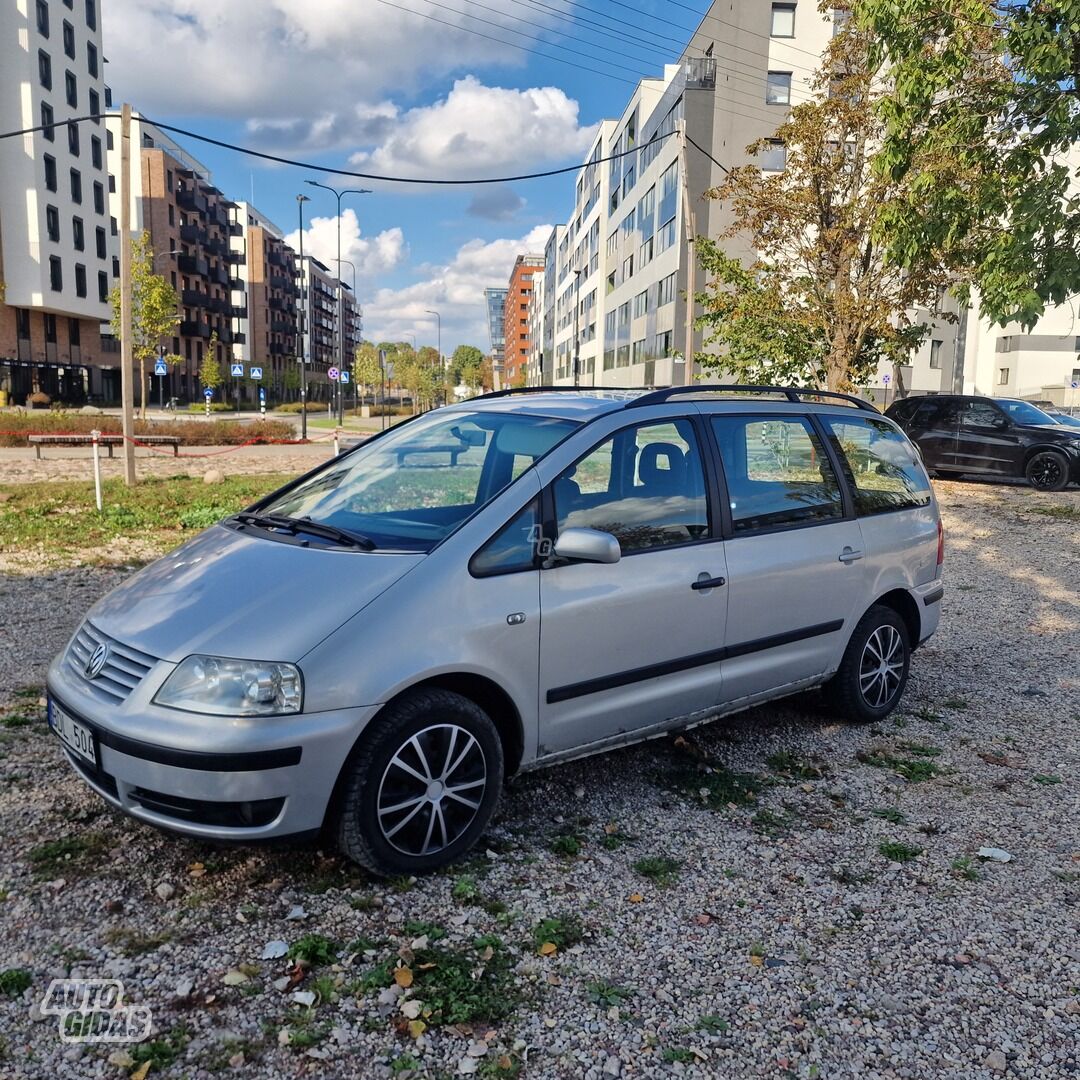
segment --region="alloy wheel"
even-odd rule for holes
[[[397,850],[411,856],[429,855],[449,847],[466,832],[479,810],[487,784],[487,763],[479,741],[464,727],[449,723],[433,725],[418,732],[401,745],[386,766],[380,784],[377,805],[378,825],[385,840]]]
[[[1041,454],[1036,457],[1029,468],[1029,477],[1032,485],[1038,488],[1055,488],[1060,482],[1062,474],[1062,466],[1060,461],[1054,454]]]
[[[905,658],[903,642],[899,630],[887,624],[879,627],[871,633],[864,647],[860,665],[860,690],[866,703],[876,709],[884,707],[898,691],[903,675]]]

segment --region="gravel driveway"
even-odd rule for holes
[[[834,724],[811,695],[713,724],[691,733],[513,781],[483,853],[470,864],[421,881],[375,882],[318,850],[216,849],[159,833],[114,814],[78,782],[45,729],[38,698],[47,663],[91,600],[119,580],[123,571],[74,571],[41,578],[0,578],[0,703],[6,711],[0,734],[0,972],[0,1024],[5,1078],[144,1076],[182,1077],[604,1076],[1061,1078],[1080,1074],[1080,590],[1080,492],[1044,496],[1019,487],[940,483],[947,532],[946,599],[941,632],[916,656],[904,710],[875,729]],[[32,1011],[53,976],[121,977],[128,1000],[153,1009],[154,1042],[134,1047],[63,1045],[54,1019]],[[260,959],[269,942],[290,945],[292,957]],[[987,846],[1012,854],[1006,863],[977,857]]]

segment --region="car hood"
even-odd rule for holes
[[[240,533],[219,524],[131,577],[92,607],[87,617],[98,629],[119,641],[163,660],[177,662],[196,652],[244,659],[296,661],[423,560],[424,554],[382,554],[330,548],[305,547]]]
[[[1080,439],[1080,429],[1071,428],[1069,425],[1054,424],[1036,424],[1022,425],[1023,429],[1041,435],[1051,435],[1057,437],[1062,437],[1067,440],[1073,440]]]

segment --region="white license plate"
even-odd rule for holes
[[[73,718],[57,705],[55,701],[50,700],[48,706],[48,718],[49,726],[68,748],[93,765],[97,765],[96,745],[94,735],[90,729]]]

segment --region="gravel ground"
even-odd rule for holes
[[[1080,760],[1078,491],[1055,496],[973,483],[940,483],[948,539],[946,603],[941,631],[917,656],[904,708],[877,729],[833,724],[812,695],[712,724],[683,739],[658,742],[521,778],[512,784],[481,856],[467,866],[419,881],[375,882],[317,850],[216,849],[164,835],[114,814],[76,780],[44,727],[37,698],[48,660],[93,598],[120,579],[122,570],[62,572],[41,578],[0,578],[0,702],[7,710],[0,766],[0,969],[26,969],[30,988],[0,982],[3,1077],[122,1077],[152,1058],[150,1076],[339,1077],[422,1076],[651,1077],[683,1074],[724,1077],[1060,1078],[1080,1074]],[[36,1010],[50,977],[122,977],[128,1000],[152,1007],[156,1043],[149,1047],[65,1046]],[[311,971],[289,959],[260,959],[267,942],[305,937]],[[375,966],[401,955],[417,980],[406,992]],[[420,1001],[430,1010],[441,991],[444,1025],[408,1022]],[[457,956],[479,981],[435,984]],[[757,797],[737,806],[743,789],[727,770],[752,775]],[[634,869],[647,858],[675,860],[644,868],[669,871],[667,884]],[[349,944],[334,961],[310,934]],[[1005,864],[976,857],[986,845],[1012,853]]]

